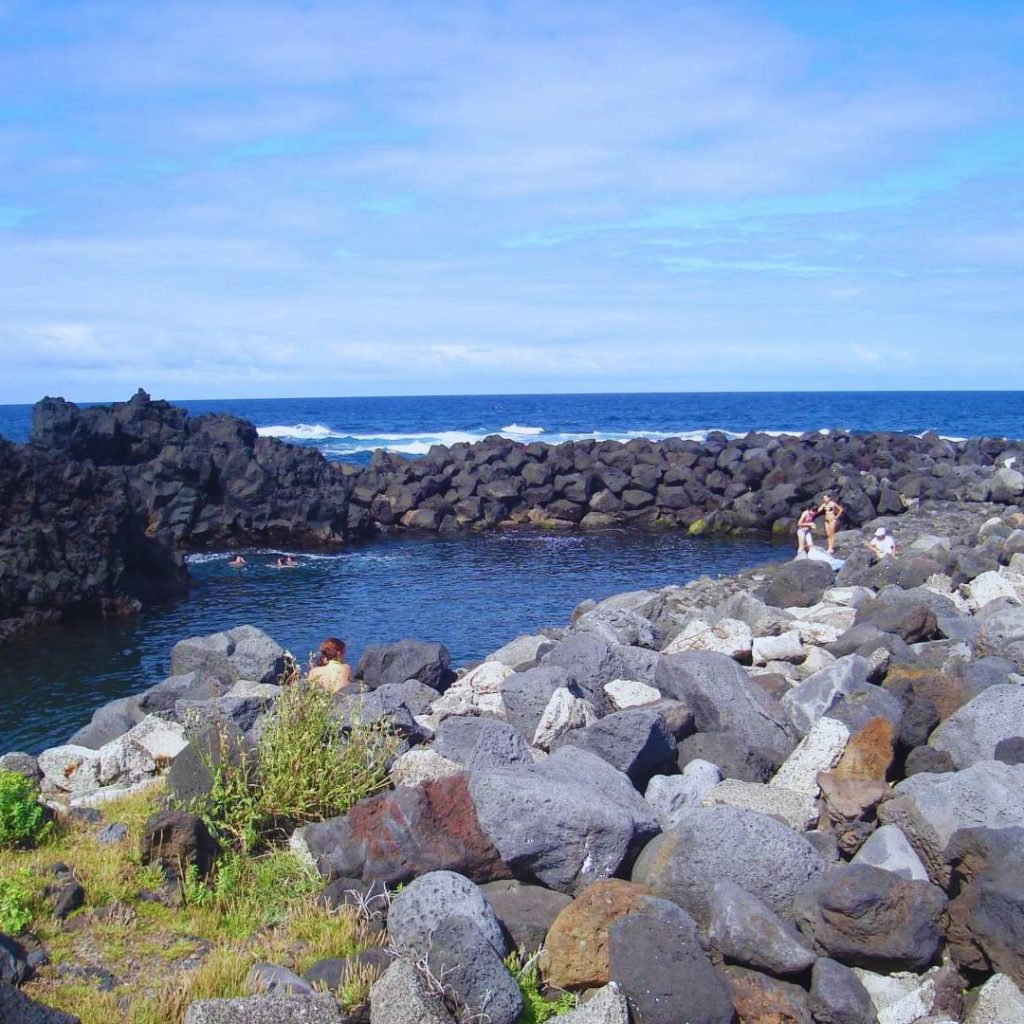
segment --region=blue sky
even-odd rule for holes
[[[668,390],[1024,388],[1024,10],[1019,3],[982,2],[536,3],[63,2],[0,0],[0,402],[27,402],[49,393],[87,401],[128,397],[138,385],[166,397]]]

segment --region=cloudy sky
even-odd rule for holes
[[[1024,10],[1019,3],[867,0],[694,4],[669,0],[496,2],[133,2],[0,0],[0,402],[30,402],[47,393],[82,400],[125,398],[139,386],[170,398],[585,391],[1024,387]]]

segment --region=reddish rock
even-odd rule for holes
[[[884,688],[898,694],[909,687],[915,697],[925,698],[933,704],[939,714],[940,720],[944,720],[978,694],[982,688],[978,684],[936,669],[899,665],[889,669],[884,682]]]
[[[479,883],[511,877],[511,873],[481,827],[467,787],[468,775],[458,774],[412,786],[403,786],[357,803],[344,817],[309,826],[304,835],[322,873],[328,876],[354,876],[396,884],[434,870],[451,870]]]
[[[808,1007],[808,995],[801,987],[740,967],[731,966],[721,969],[739,1020],[740,1024],[814,1024],[814,1019]]]
[[[834,774],[841,778],[862,779],[884,781],[892,763],[895,749],[896,734],[892,721],[883,717],[874,717],[852,735],[840,760],[833,770]]]
[[[858,966],[877,971],[907,970],[921,972],[933,963],[943,939],[941,923],[946,907],[946,898],[941,889],[925,881],[912,881],[876,867],[858,864],[845,864],[833,868],[808,883],[795,899],[792,921],[822,953],[850,966]]]
[[[649,887],[617,879],[608,879],[591,884],[583,889],[573,902],[559,913],[548,932],[542,964],[546,984],[563,989],[584,989],[607,985],[609,977],[608,927],[615,921],[637,911],[643,899],[651,894]]]

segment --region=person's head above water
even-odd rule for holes
[[[321,644],[319,650],[320,665],[325,665],[332,661],[344,661],[346,646],[344,641],[334,637],[328,637]]]

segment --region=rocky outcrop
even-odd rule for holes
[[[691,532],[790,532],[801,507],[830,490],[846,508],[845,525],[855,526],[935,500],[1022,504],[1024,476],[1005,465],[1024,451],[1021,443],[989,438],[950,443],[934,435],[816,433],[782,438],[755,433],[734,440],[712,432],[703,443],[681,439],[529,444],[494,436],[474,444],[435,445],[423,459],[407,459],[379,449],[365,468],[326,461],[319,452],[258,435],[252,424],[223,414],[189,417],[185,411],[139,391],[129,402],[83,409],[58,398],[45,398],[35,406],[31,438],[24,446],[0,440],[0,637],[17,628],[64,615],[127,612],[188,585],[182,558],[185,551],[259,544],[323,549],[382,529],[453,533],[511,524],[565,530],[634,526],[685,529]],[[783,606],[813,605],[821,591],[821,565],[779,576],[765,591],[770,603]],[[950,551],[932,545],[906,563],[900,585],[949,568]],[[999,564],[984,549],[963,560],[961,571],[996,569]],[[848,568],[849,576],[877,584],[879,572],[861,558]],[[994,649],[1011,649],[1005,626],[989,629],[985,642]],[[588,625],[608,640],[624,623],[604,621]]]

